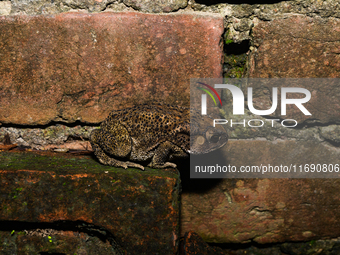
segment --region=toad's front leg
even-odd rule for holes
[[[148,166],[152,168],[165,168],[170,167],[175,168],[178,166],[175,164],[170,162],[166,162],[171,154],[171,153],[176,152],[176,154],[179,148],[175,145],[168,141],[164,141],[166,142],[161,143],[156,149],[153,157],[151,161]]]

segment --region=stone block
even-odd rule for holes
[[[11,11],[11,1],[1,1],[0,4],[0,15],[9,15]]]
[[[17,152],[8,153],[2,152],[0,156],[0,231],[9,222],[21,222],[24,227],[27,223],[45,224],[65,222],[87,224],[100,230],[103,236],[110,236],[129,254],[176,254],[179,238],[179,178],[176,170],[162,170],[148,169],[144,172],[136,169],[125,170],[104,166],[90,158],[47,153]]]
[[[0,231],[0,253],[13,255],[26,254],[82,254],[119,255],[123,254],[122,250],[116,247],[113,247],[108,240],[101,240],[101,236],[94,236],[87,233],[76,231],[59,231],[51,229],[39,229],[20,231],[16,231],[12,221],[10,225],[12,228],[8,231]],[[26,225],[21,222],[18,226]]]
[[[196,190],[184,191],[182,195],[181,224],[181,235],[188,231],[193,231],[199,234],[206,242],[227,243],[244,243],[252,241],[259,243],[294,242],[332,238],[340,236],[340,231],[338,227],[340,223],[340,196],[337,191],[340,187],[340,178],[306,179],[298,178],[290,179],[277,178],[263,179],[259,178],[239,179],[225,179],[191,179],[188,184],[183,182],[183,188],[190,186],[198,188]],[[221,156],[225,157],[226,165],[236,166],[238,170],[242,166],[278,165],[301,164],[339,164],[339,150],[323,143],[290,140],[273,142],[260,140],[240,140],[238,141],[231,141],[222,149]]]
[[[188,2],[187,0],[157,0],[123,0],[124,4],[125,4],[134,8],[135,9],[142,11],[155,13],[164,12],[170,12],[175,11],[181,8],[185,8],[187,6]]]
[[[316,17],[306,17],[301,15],[297,15],[282,19],[275,19],[271,21],[262,21],[257,23],[253,29],[254,43],[257,49],[251,53],[249,76],[252,78],[339,78],[340,64],[340,57],[339,53],[340,45],[339,41],[340,37],[340,23],[338,19],[332,18],[324,19]],[[340,105],[339,101],[340,91],[339,81],[335,82],[320,82],[316,81],[302,85],[311,92],[311,100],[305,104],[306,108],[312,113],[312,116],[305,116],[295,105],[285,117],[302,121],[310,119],[325,123],[339,122],[340,118]],[[255,109],[269,109],[271,105],[271,85],[260,88],[254,88],[253,100]],[[280,117],[280,112],[276,112],[273,116]],[[297,83],[295,87],[300,86]]]
[[[189,92],[190,78],[199,77],[222,77],[222,47],[220,43],[223,30],[223,17],[219,15],[189,13],[164,15],[146,14],[134,12],[122,13],[105,12],[96,14],[68,13],[55,15],[25,16],[0,16],[0,77],[0,122],[27,125],[47,124],[52,121],[99,123],[113,110],[124,108],[139,103],[160,101],[171,104],[189,106]]]

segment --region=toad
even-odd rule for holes
[[[90,136],[90,140],[94,153],[101,163],[107,165],[126,168],[131,167],[138,168],[144,170],[145,165],[152,168],[165,168],[169,167],[176,168],[176,164],[170,161],[177,158],[187,157],[191,154],[196,154],[207,153],[222,147],[227,143],[228,137],[226,131],[220,127],[212,127],[213,119],[188,108],[161,104],[145,104],[126,109],[114,111],[109,114],[108,118],[101,123],[100,129],[93,130]]]

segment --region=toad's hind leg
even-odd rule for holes
[[[109,154],[120,156],[126,156],[129,151],[128,149],[122,149],[127,144],[120,144],[115,142],[116,139],[110,134],[107,134],[101,130],[96,129],[92,131],[90,139],[92,148],[95,155],[102,164],[117,167],[121,167],[125,168],[131,167],[138,168],[144,170],[143,166],[139,164],[127,161],[126,162],[118,160],[114,158],[109,156],[106,152],[107,150]],[[118,145],[121,149],[116,150],[113,148],[117,148]],[[104,142],[102,138],[104,133],[105,140]],[[104,150],[100,145],[98,144],[103,144]]]

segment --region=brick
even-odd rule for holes
[[[223,31],[223,17],[218,15],[184,14],[161,15],[137,13],[111,13],[107,12],[98,14],[69,13],[47,16],[8,16],[0,17],[0,77],[0,122],[5,123],[37,125],[57,121],[73,122],[77,120],[92,123],[99,122],[106,118],[110,111],[131,106],[137,103],[160,101],[173,104],[189,106],[189,88],[190,78],[199,77],[222,77],[222,50],[220,42]]]
[[[29,153],[25,152],[9,153],[1,152],[0,157],[0,219],[2,226],[9,221],[31,223],[52,223],[62,221],[86,223],[109,232],[120,246],[130,254],[176,254],[179,239],[179,178],[176,170],[162,170],[148,169],[144,172],[134,169],[124,170],[101,165],[89,157],[80,157],[47,153]]]
[[[276,19],[271,21],[259,22],[253,29],[254,43],[257,48],[251,55],[249,77],[255,78],[339,78],[340,64],[340,58],[339,53],[340,45],[339,41],[340,37],[340,24],[339,20],[331,18],[327,19],[323,19],[316,17],[313,18],[296,15],[283,19]],[[334,122],[339,122],[340,118],[340,105],[339,101],[340,91],[339,81],[333,82],[319,82],[316,80],[307,84],[302,85],[311,92],[312,96],[311,100],[305,104],[307,109],[311,109],[312,116],[304,116],[301,111],[295,107],[288,112],[286,117],[304,121],[310,119],[319,121],[323,123]],[[257,109],[269,109],[271,102],[271,86],[265,86],[261,88],[254,88],[254,107]],[[280,117],[279,111],[272,116]]]
[[[58,231],[51,229],[39,229],[20,231],[13,226],[13,221],[8,224],[11,227],[9,231],[0,231],[0,237],[2,241],[0,244],[0,250],[1,254],[9,254],[13,255],[22,254],[78,254],[96,254],[99,250],[101,255],[115,255],[119,254],[118,252],[107,240],[103,241],[99,238],[95,236],[92,236],[86,233],[77,231]],[[21,221],[17,227],[27,227]]]
[[[183,190],[181,214],[181,236],[188,231],[193,231],[199,234],[206,242],[229,243],[244,243],[252,241],[259,243],[293,242],[323,239],[338,237],[340,233],[338,226],[340,222],[340,196],[337,191],[340,187],[340,178],[304,178],[273,178],[268,179],[260,178],[234,179],[191,179],[190,183],[192,187],[199,187],[199,192]],[[339,164],[339,151],[324,144],[304,141],[278,141],[274,142],[257,140],[255,141],[245,140],[231,141],[222,149],[221,156],[225,158],[225,165],[236,166],[238,170],[240,166],[254,166],[267,165],[278,166],[282,165],[287,166],[291,164],[302,165],[307,164]],[[187,186],[183,179],[183,188]]]

